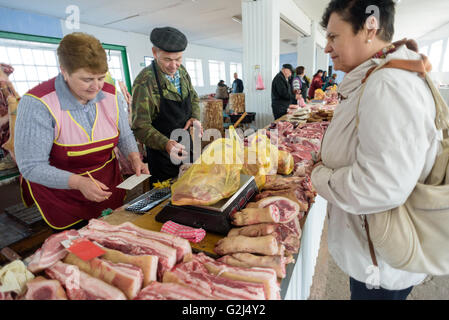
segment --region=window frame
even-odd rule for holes
[[[185,67],[191,78],[192,78],[192,75],[187,68],[187,63],[189,62],[193,62],[195,66],[194,75],[196,83],[197,81],[196,87],[205,87],[204,78],[204,74],[203,67],[202,63],[203,63],[202,59],[198,58],[194,58],[186,57],[185,60]],[[200,69],[196,68],[200,66]]]
[[[42,43],[55,44],[59,44],[62,38],[51,37],[34,35],[18,33],[2,31],[0,31],[0,38],[15,40],[34,42]],[[110,50],[120,51],[123,67],[124,79],[129,92],[131,92],[131,83],[127,53],[125,46],[111,44],[101,43],[105,51]]]
[[[226,65],[225,61],[215,60],[208,60],[209,74],[209,82],[210,86],[217,86],[218,83],[221,80],[227,81],[226,72]],[[211,70],[210,65],[211,67],[211,63],[214,64],[216,64],[215,63],[221,67],[222,65],[223,67],[223,74],[220,73],[218,76],[218,81],[217,80],[214,84],[212,81],[212,77]],[[224,75],[223,76],[223,77],[220,76]],[[221,71],[220,69],[219,71]]]

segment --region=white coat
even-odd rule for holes
[[[345,98],[336,108],[333,119],[323,139],[321,154],[323,164],[312,171],[312,182],[318,193],[328,201],[328,249],[337,264],[346,274],[361,282],[368,283],[376,283],[373,278],[377,277],[374,271],[365,230],[363,224],[363,215],[375,213],[394,208],[404,203],[416,185],[417,181],[423,182],[430,172],[439,149],[442,136],[435,126],[435,104],[430,90],[424,80],[415,73],[397,69],[382,69],[370,75],[360,102],[358,113],[360,123],[356,129],[356,111],[362,85],[361,81],[371,67],[379,65],[384,59],[370,59],[347,74],[339,87],[339,93]],[[379,267],[378,280],[381,287],[390,290],[400,290],[421,283],[427,275],[408,272],[392,268],[376,254]],[[397,59],[419,60],[420,56],[404,46],[387,56],[386,60]]]

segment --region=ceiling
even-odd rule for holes
[[[191,43],[241,52],[243,40],[242,33],[242,24],[233,20],[233,16],[241,16],[241,0],[127,0],[125,5],[123,0],[42,0],[38,1],[20,0],[0,0],[0,6],[43,14],[63,19],[67,16],[66,9],[69,5],[76,4],[80,9],[80,19],[82,23],[149,35],[153,27],[170,25],[182,29]],[[397,7],[395,40],[406,37],[415,39],[449,22],[449,0],[401,0]],[[296,39],[300,34],[281,20],[280,27],[280,53],[296,52]],[[293,0],[310,18],[319,22],[322,14],[330,0]]]

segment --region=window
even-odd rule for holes
[[[230,65],[230,86],[234,80],[234,73],[237,73],[240,80],[241,78],[242,80],[242,65],[241,63],[237,63],[231,62]]]
[[[144,56],[144,59],[145,67],[151,65],[152,61],[153,63],[154,58],[149,56]]]
[[[0,62],[10,64],[14,68],[14,72],[9,77],[19,95],[22,95],[41,82],[45,81],[55,76],[59,73],[59,69],[57,60],[56,51],[57,45],[53,44],[38,44],[31,42],[6,39],[0,39]]]
[[[192,83],[193,86],[198,87],[203,87],[204,85],[203,75],[202,64],[202,60],[200,59],[196,59],[186,58],[186,68],[188,73],[189,73]]]
[[[445,53],[444,57],[443,72],[449,72],[449,39],[448,39]]]
[[[439,70],[440,63],[442,56],[443,44],[443,40],[439,40],[439,41],[433,43],[430,48],[429,57],[430,63],[431,63],[433,67],[433,71],[438,72]]]
[[[108,60],[108,66],[110,74],[115,80],[120,81],[124,81],[123,64],[121,58],[121,54],[119,51],[107,50],[106,49]]]
[[[424,54],[424,55],[428,56],[428,48],[429,50],[428,46],[425,46],[420,49],[420,53]]]
[[[56,52],[60,39],[18,34],[5,32],[0,32],[0,62],[12,65],[14,71],[9,77],[19,95],[22,95],[35,86],[42,82],[57,76],[59,72],[59,64]],[[125,48],[121,46],[103,44],[107,54],[109,70],[112,77],[117,80],[124,81],[127,85],[129,90],[131,89],[126,52]]]
[[[209,60],[209,64],[210,84],[212,86],[216,86],[220,80],[224,80],[226,81],[225,67],[225,63],[223,61],[219,61]]]

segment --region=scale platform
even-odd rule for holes
[[[156,221],[163,223],[170,220],[182,224],[197,228],[201,228],[214,233],[226,235],[233,226],[230,222],[230,215],[235,212],[243,209],[246,205],[258,191],[254,176],[241,175],[240,180],[240,188],[229,198],[223,199],[211,206],[178,206],[174,205],[169,202],[155,217]]]

